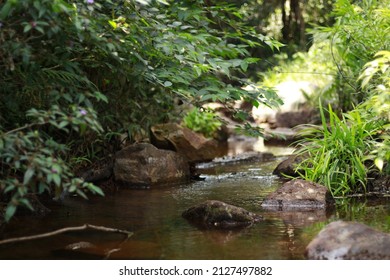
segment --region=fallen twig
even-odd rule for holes
[[[2,240],[0,241],[0,245],[2,245],[11,243],[27,241],[45,238],[64,233],[66,232],[79,231],[90,229],[106,232],[114,233],[118,233],[126,235],[128,239],[133,233],[125,230],[122,230],[114,228],[110,228],[102,226],[98,226],[89,224],[83,224],[85,225],[74,227],[68,227],[56,230],[51,232],[40,234],[29,236],[19,237]]]

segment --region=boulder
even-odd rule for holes
[[[223,202],[214,200],[209,200],[194,206],[183,212],[182,216],[189,221],[194,224],[202,228],[228,229],[241,228],[249,227],[255,223],[260,221],[263,219],[262,216],[256,214],[248,211],[240,207],[235,206],[227,204]]]
[[[150,144],[146,143],[139,143],[127,147],[117,152],[115,157],[114,172],[115,180],[120,183],[136,186],[148,186],[153,185],[187,181],[190,176],[190,169],[188,163],[184,157],[173,151],[161,150]]]
[[[325,209],[330,206],[332,206],[334,201],[330,193],[326,187],[315,183],[299,179],[295,179],[285,183],[277,190],[266,197],[261,206],[266,209],[283,211],[296,210],[302,210]]]
[[[151,128],[151,142],[157,147],[163,149],[173,150],[182,155],[190,162],[192,163],[209,161],[226,153],[227,147],[226,143],[221,143],[214,139],[204,137],[204,136],[189,129],[173,123],[166,124],[156,125]]]
[[[276,113],[276,117],[275,115],[276,121],[274,125],[274,126],[279,127],[293,128],[299,125],[304,124],[315,123],[316,118],[316,114],[314,110],[310,109],[303,109],[298,111],[280,112]]]
[[[308,259],[323,260],[335,260],[339,259],[344,260],[379,260],[390,259],[390,234],[384,233],[371,228],[366,225],[360,223],[354,222],[337,221],[329,224],[312,240],[306,248],[305,254]]]
[[[285,175],[295,177],[299,176],[296,170],[297,165],[305,159],[305,155],[301,155],[293,154],[286,159],[279,163],[276,167],[273,172],[274,175],[281,176]]]

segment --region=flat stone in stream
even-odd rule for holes
[[[302,210],[325,209],[333,205],[334,201],[330,193],[326,187],[319,184],[299,179],[295,179],[285,183],[277,190],[266,197],[262,203],[262,207],[271,210],[283,211],[290,210]]]
[[[262,220],[262,216],[256,214],[248,211],[240,207],[235,206],[227,204],[223,202],[215,200],[209,200],[194,206],[183,212],[182,216],[192,223],[202,228],[228,229],[243,228],[248,227]]]
[[[390,260],[390,234],[378,231],[360,223],[354,222],[337,221],[329,224],[312,240],[306,248],[305,254],[308,259],[323,260]]]

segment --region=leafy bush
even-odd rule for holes
[[[355,106],[368,98],[369,93],[362,88],[357,81],[365,64],[372,60],[375,54],[380,51],[390,49],[390,41],[388,27],[390,24],[390,0],[384,0],[380,1],[372,0],[355,1],[347,0],[336,0],[334,6],[333,15],[335,18],[335,24],[330,27],[317,27],[318,36],[328,40],[330,44],[331,55],[330,59],[334,62],[338,70],[338,77],[335,81],[342,80],[337,89],[338,99],[338,104],[343,111],[351,110]]]
[[[222,123],[218,118],[216,114],[210,111],[205,110],[201,110],[195,107],[194,109],[187,113],[183,120],[184,125],[194,131],[202,133],[205,137],[211,137],[215,136],[215,132],[221,127]]]
[[[360,76],[362,83],[362,88],[367,90],[371,95],[362,105],[365,110],[371,112],[375,116],[373,121],[382,121],[385,123],[379,132],[380,138],[375,145],[375,149],[371,151],[370,156],[374,161],[377,167],[381,170],[387,165],[387,173],[390,174],[390,167],[388,163],[390,162],[390,51],[382,51],[377,53],[374,60],[366,64]]]

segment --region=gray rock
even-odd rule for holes
[[[214,200],[209,200],[190,208],[183,212],[182,216],[188,220],[192,223],[202,228],[230,229],[239,228],[243,228],[248,227],[262,220],[262,216],[256,214],[248,211],[240,207],[235,206],[227,204],[223,202]]]
[[[277,112],[276,115],[276,121],[275,126],[278,127],[283,127],[292,128],[298,125],[305,124],[313,123],[316,118],[316,113],[314,110],[310,109],[303,109],[298,111],[282,112]]]
[[[296,169],[297,165],[305,159],[305,155],[298,155],[294,154],[292,155],[291,155],[286,159],[279,163],[273,172],[274,175],[277,175],[283,177],[283,175],[291,176],[294,177],[298,177],[298,172],[297,174]]]
[[[188,161],[192,163],[210,161],[225,154],[228,146],[223,144],[214,139],[205,138],[202,134],[197,133],[185,127],[172,123],[166,124],[156,125],[151,128],[151,141],[157,148],[173,150],[187,158]]]
[[[346,260],[371,260],[390,259],[390,234],[384,233],[373,229],[363,224],[352,222],[337,221],[329,224],[314,238],[306,248],[305,254],[308,259],[323,260],[335,260],[339,259]]]
[[[117,152],[115,159],[114,170],[114,176],[116,181],[120,183],[137,186],[148,186],[153,185],[187,181],[190,177],[189,165],[185,158],[173,151],[164,150],[160,150],[148,143],[141,143],[139,144],[131,145]]]
[[[315,183],[299,179],[295,179],[285,183],[277,190],[266,197],[261,206],[266,209],[284,211],[289,210],[302,210],[325,209],[333,204],[334,201],[330,193],[326,187]]]

